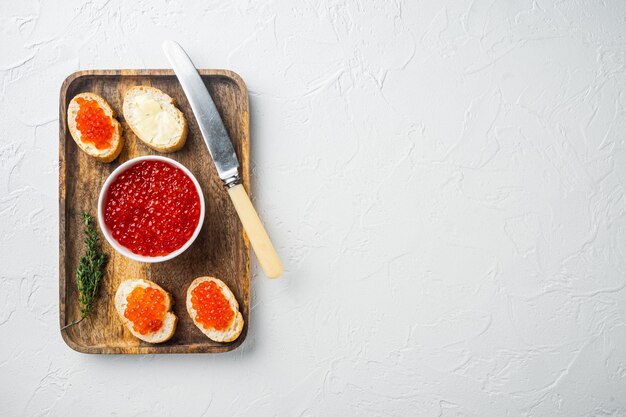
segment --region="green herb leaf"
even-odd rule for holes
[[[102,252],[99,244],[100,238],[93,224],[95,219],[87,212],[83,212],[83,223],[84,229],[86,250],[80,261],[76,271],[76,280],[78,289],[80,306],[81,318],[73,323],[68,324],[65,328],[78,323],[90,315],[93,309],[95,300],[97,296],[100,282],[105,272],[105,268],[108,261],[108,255]]]

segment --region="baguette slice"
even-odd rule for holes
[[[114,301],[117,312],[122,321],[134,336],[148,343],[161,343],[170,339],[174,334],[177,323],[177,318],[175,314],[170,311],[172,303],[170,294],[158,285],[150,281],[141,279],[123,281],[119,286],[116,292]],[[151,287],[160,291],[165,295],[166,311],[163,320],[163,326],[157,331],[144,335],[138,332],[133,329],[133,322],[126,318],[124,314],[127,304],[127,296],[137,287],[141,287],[146,288]]]
[[[219,279],[212,277],[199,277],[192,282],[187,291],[186,304],[187,310],[195,325],[209,338],[217,342],[231,342],[238,338],[242,331],[244,322],[241,312],[239,312],[238,303],[233,294],[226,284]],[[196,319],[197,313],[191,302],[192,292],[199,284],[209,281],[214,281],[228,301],[230,306],[235,313],[235,315],[229,327],[223,330],[207,329],[200,323]]]
[[[67,120],[70,133],[75,142],[84,152],[102,162],[110,162],[117,158],[123,147],[124,142],[122,134],[122,128],[120,124],[116,119],[116,114],[104,98],[94,93],[80,93],[73,98],[68,105],[67,116]],[[113,136],[111,142],[111,146],[105,149],[97,149],[93,143],[87,143],[83,142],[81,133],[76,124],[76,118],[80,107],[77,101],[78,98],[96,101],[105,114],[110,117],[114,128]]]
[[[185,144],[187,133],[187,125],[184,115],[175,105],[174,99],[157,88],[146,86],[136,86],[129,89],[125,94],[123,104],[123,112],[125,120],[137,137],[149,147],[160,152],[169,153],[181,149]]]

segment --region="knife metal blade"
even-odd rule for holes
[[[230,186],[240,182],[238,171],[239,164],[231,141],[216,106],[194,64],[180,45],[173,41],[164,41],[162,45],[163,51],[170,62],[187,98],[198,123],[201,133],[217,169],[218,175],[225,185]]]

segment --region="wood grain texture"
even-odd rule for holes
[[[206,214],[200,235],[188,250],[174,259],[163,263],[149,264],[133,261],[119,254],[102,238],[103,249],[110,254],[110,259],[94,311],[89,318],[76,325],[61,331],[63,339],[72,349],[86,353],[171,353],[224,352],[234,349],[243,342],[247,334],[249,315],[249,244],[237,215],[216,171],[187,100],[172,70],[93,70],[74,73],[64,81],[60,92],[59,181],[59,219],[60,249],[59,253],[60,321],[62,327],[80,317],[75,278],[75,270],[84,251],[81,212],[86,210],[96,217],[98,196],[102,185],[110,173],[123,162],[139,156],[160,154],[145,145],[134,135],[121,114],[123,93],[134,85],[149,85],[160,89],[174,98],[179,109],[184,113],[189,125],[187,141],[182,150],[164,155],[184,164],[196,177],[202,186],[206,205]],[[152,345],[134,338],[117,317],[113,301],[115,290],[121,281],[130,278],[146,278],[155,282],[171,293],[174,301],[173,310],[180,320],[174,338],[162,344]],[[124,130],[124,148],[118,158],[111,163],[101,163],[81,151],[73,141],[67,128],[66,113],[68,103],[75,94],[88,91],[96,93],[105,98],[116,112]],[[205,337],[194,325],[185,308],[186,287],[196,278],[204,275],[217,276],[229,286],[237,298],[245,323],[242,335],[232,343],[216,343]],[[219,110],[240,162],[240,172],[244,186],[249,190],[249,147],[248,98],[246,86],[237,74],[224,70],[200,70],[201,75]]]

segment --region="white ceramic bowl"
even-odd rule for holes
[[[153,263],[166,261],[174,258],[184,252],[194,241],[197,237],[201,229],[205,214],[205,204],[202,191],[198,182],[192,173],[184,166],[178,162],[169,158],[158,156],[145,156],[132,159],[122,164],[111,173],[103,185],[99,196],[98,205],[98,220],[101,231],[110,245],[119,253],[131,259],[142,262]],[[187,242],[181,247],[175,251],[163,256],[157,256],[153,257],[140,255],[134,253],[127,248],[121,245],[112,235],[104,221],[104,201],[111,183],[124,171],[142,161],[147,161],[156,160],[165,162],[175,166],[180,169],[191,179],[195,186],[199,196],[200,204],[200,218],[197,226],[193,234]]]

